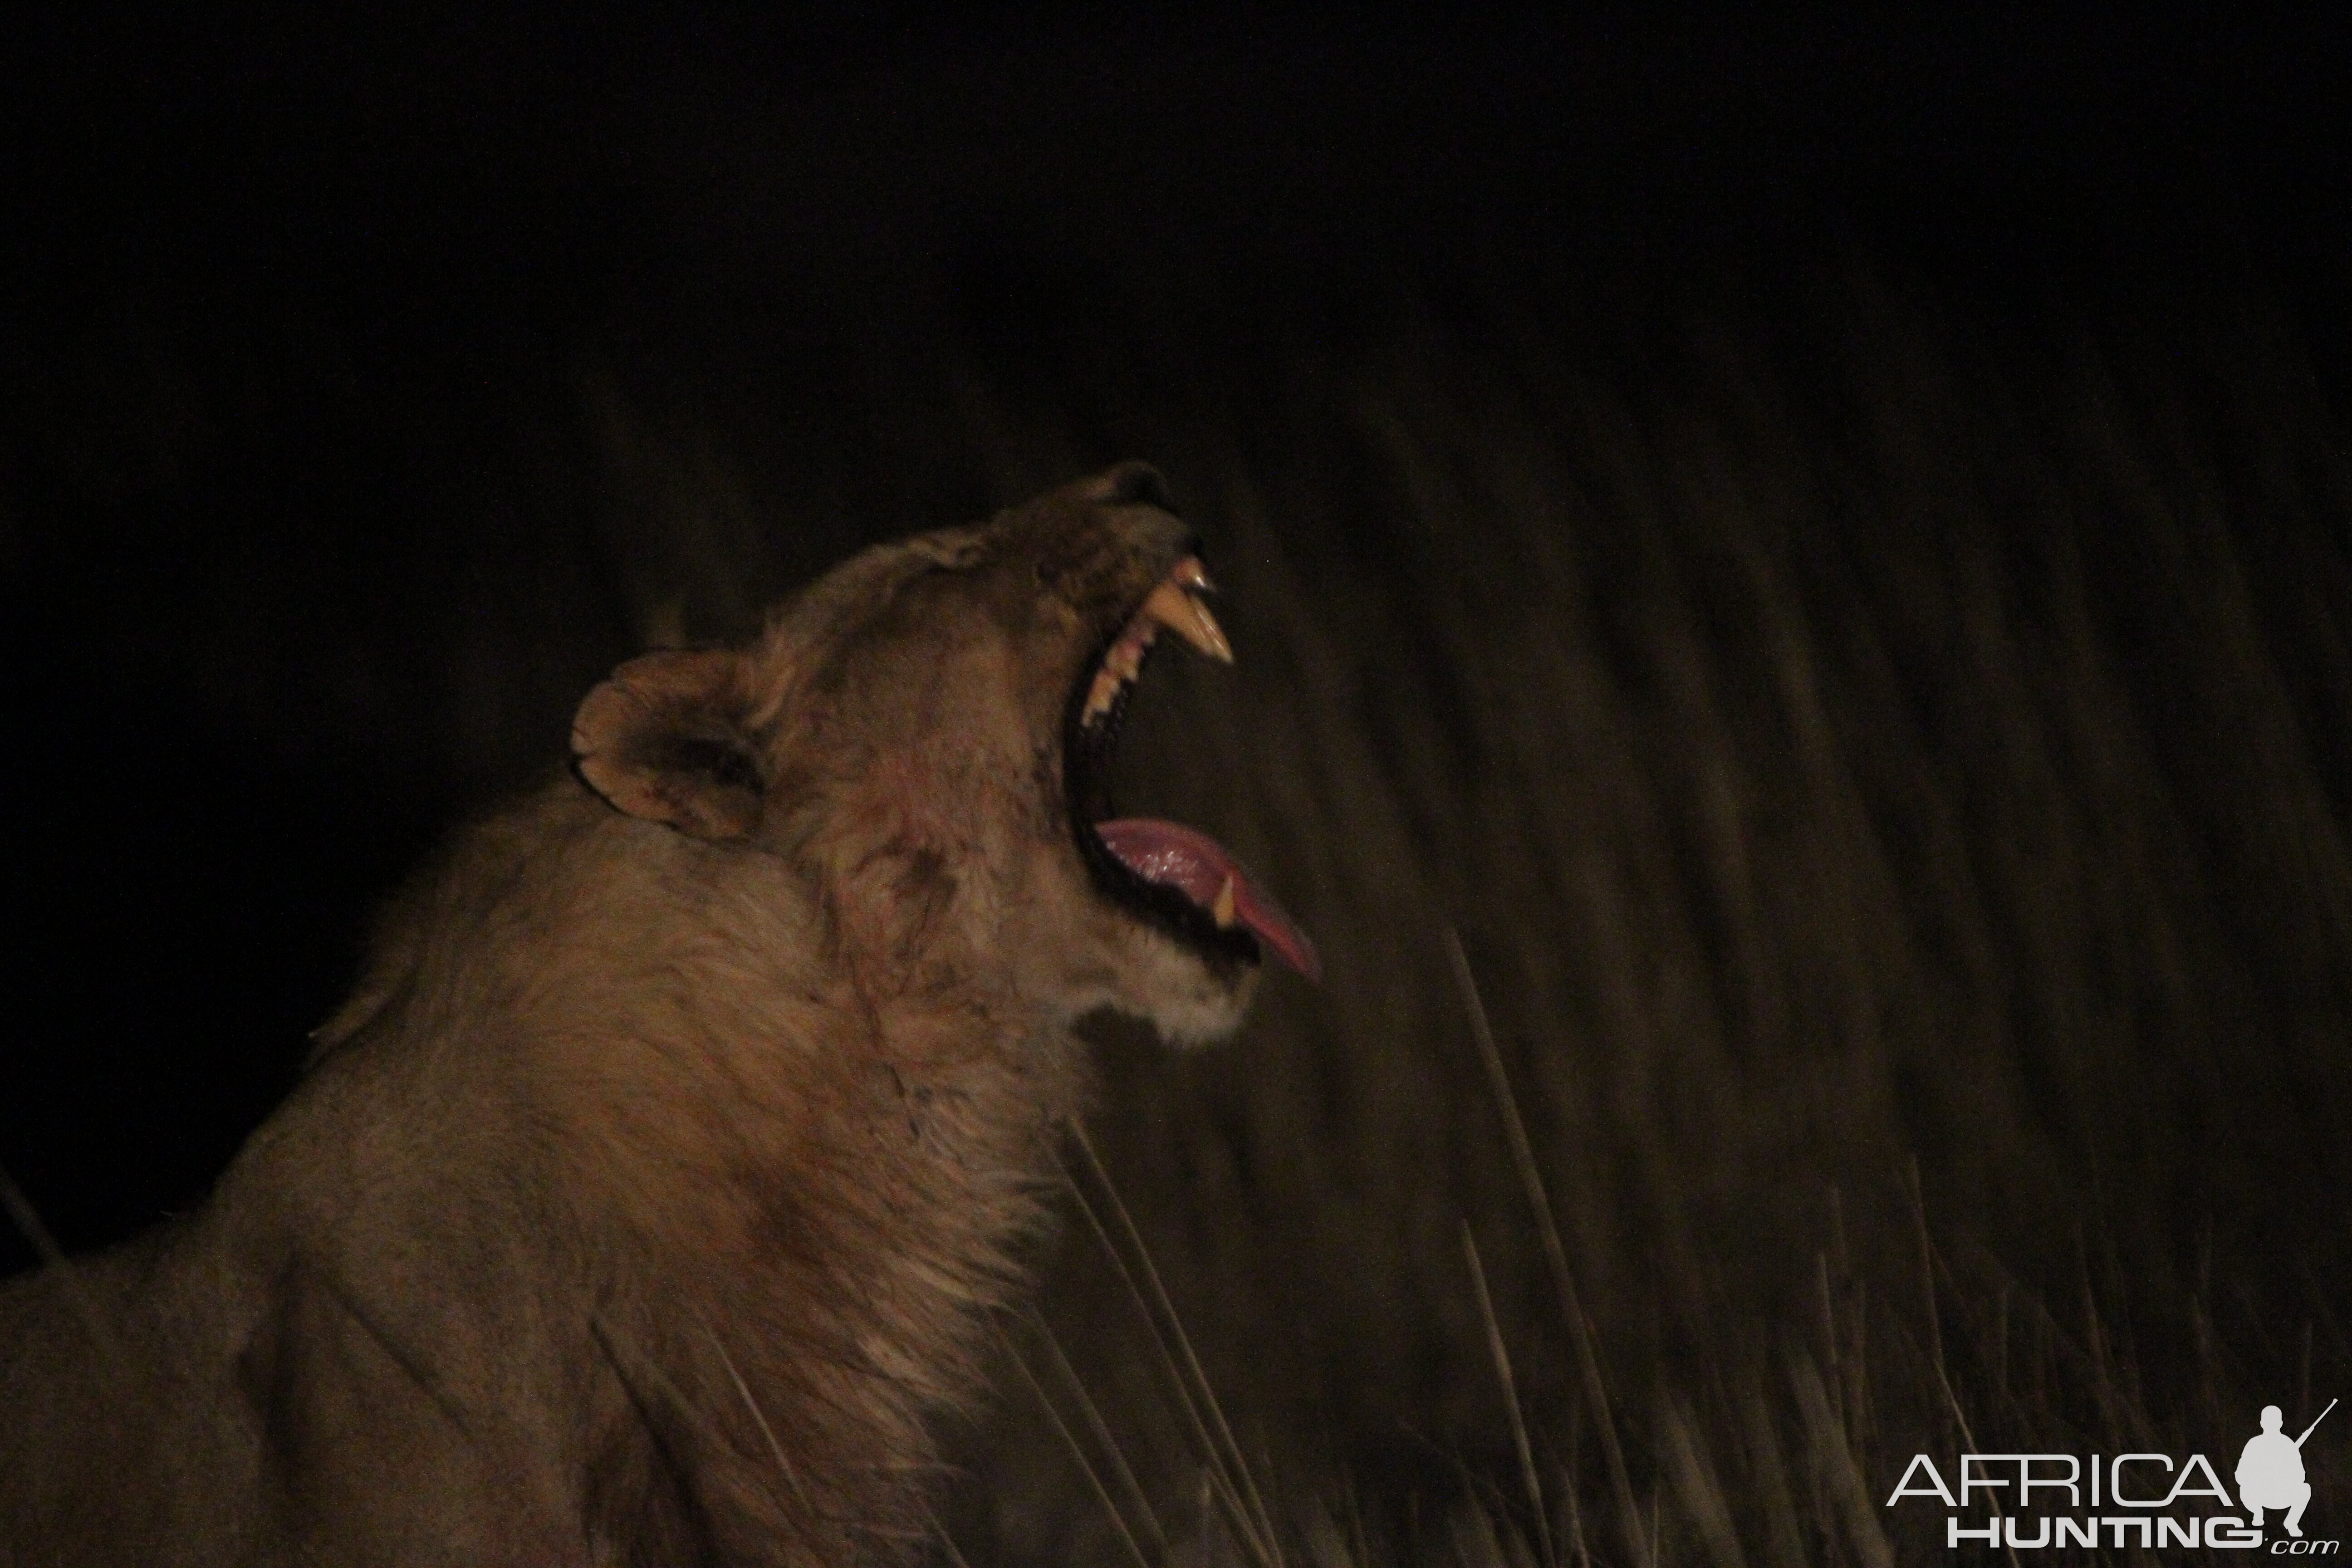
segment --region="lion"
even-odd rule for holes
[[[655,652],[623,665],[577,709],[568,771],[458,837],[386,911],[353,995],[321,1029],[303,1078],[196,1210],[110,1252],[53,1266],[0,1288],[0,1563],[832,1564],[902,1561],[923,1539],[936,1417],[976,1395],[985,1320],[1016,1287],[1013,1247],[1039,1217],[1061,1128],[1089,1091],[1079,1020],[1104,1008],[1139,1016],[1174,1044],[1212,1041],[1237,1028],[1267,954],[1313,976],[1309,940],[1211,837],[1179,824],[1110,816],[1108,768],[1129,692],[1162,634],[1228,660],[1196,544],[1150,468],[1130,463],[970,526],[867,550],[783,603],[747,647]]]

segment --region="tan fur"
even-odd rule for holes
[[[1201,959],[1100,896],[1086,878],[1062,801],[1059,733],[1070,691],[1115,626],[1185,547],[1148,470],[1129,467],[1045,497],[989,524],[868,551],[781,606],[752,647],[635,660],[583,702],[574,740],[578,771],[468,832],[395,903],[354,997],[321,1032],[313,1067],[195,1213],[123,1247],[0,1288],[0,1563],[843,1563],[898,1559],[920,1534],[929,1416],[971,1394],[979,1322],[1010,1289],[1005,1248],[1029,1223],[1059,1122],[1084,1099],[1085,1064],[1069,1026],[1106,1005],[1152,1019],[1171,1038],[1209,1038],[1238,1022],[1253,972]]]

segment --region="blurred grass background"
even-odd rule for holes
[[[1883,1562],[1942,1549],[1939,1509],[1880,1507],[1913,1451],[2205,1451],[2224,1474],[2268,1402],[2298,1430],[2346,1382],[2347,1024],[2352,1024],[2352,445],[2345,424],[2336,142],[2292,117],[2308,59],[2166,33],[2137,57],[2084,39],[1706,27],[1342,37],[1312,26],[862,36],[806,58],[723,16],[709,33],[172,34],[177,62],[131,72],[104,32],[12,124],[33,174],[6,255],[20,330],[0,342],[0,525],[19,931],[5,973],[29,1022],[0,1062],[0,1158],[70,1246],[96,1245],[195,1194],[288,1082],[301,1038],[344,984],[367,908],[442,830],[548,765],[578,695],[667,616],[715,637],[865,541],[971,517],[1124,457],[1155,461],[1206,537],[1239,667],[1157,663],[1121,752],[1123,802],[1216,832],[1318,937],[1326,984],[1276,980],[1239,1042],[1181,1058],[1107,1024],[1096,1141],[1292,1555],[1323,1561]],[[1063,1351],[1162,1524],[1122,1503],[1150,1567],[1254,1555],[1219,1510],[1160,1351],[1076,1210],[1038,1252],[1040,1318],[1011,1337],[1120,1493],[1046,1342]],[[1117,1528],[1009,1359],[994,1407],[955,1427],[946,1527],[973,1563],[1126,1561]],[[1477,1045],[1451,931],[1486,1009],[1588,1323],[1566,1314]],[[2318,1535],[2352,1518],[2352,1479],[2325,1426],[2310,1449]]]
[[[1958,1452],[1934,1360],[1965,1367],[1981,1452],[2218,1431],[2340,1367],[2347,948],[2344,434],[2276,332],[2244,319],[2132,345],[1987,337],[1851,274],[1779,334],[1700,312],[1639,345],[1596,345],[1523,321],[1486,353],[1412,321],[1360,370],[1297,376],[1270,424],[1078,395],[1114,447],[1160,453],[1221,541],[1240,670],[1159,670],[1124,759],[1152,806],[1211,825],[1266,876],[1331,951],[1325,989],[1276,986],[1239,1049],[1178,1058],[1120,1042],[1099,1133],[1216,1384],[1290,1474],[1349,1477],[1389,1510],[1442,1504],[1449,1462],[1509,1478],[1509,1432],[1456,1232],[1472,1222],[1530,1418],[1606,1510],[1591,1412],[1443,939],[1457,927],[1520,1099],[1642,1483],[1672,1491],[1675,1424],[1734,1472],[1731,1515],[1761,1532],[1753,1410],[1798,1420],[1794,1362],[1866,1367],[1868,1419],[1853,1430],[1874,1503],[1913,1451]],[[1048,1320],[1097,1396],[1149,1402],[1159,1376],[1083,1232],[1048,1275]],[[991,1434],[1000,1496],[1045,1496],[1058,1454],[1005,1456]],[[1049,412],[998,417],[1047,453],[1072,449]],[[1922,1210],[1939,1273],[1940,1353],[1920,1258]],[[1172,1425],[1150,1469],[1181,1468]]]

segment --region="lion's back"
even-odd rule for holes
[[[236,1375],[232,1362],[187,1354],[192,1338],[226,1341],[237,1335],[233,1295],[198,1302],[179,1288],[186,1238],[179,1227],[167,1226],[110,1250],[0,1282],[0,1563],[84,1560],[101,1542],[115,1546],[114,1559],[205,1563],[249,1560],[252,1542],[245,1531],[222,1527],[251,1492],[258,1444],[245,1402],[217,1384]],[[217,1552],[191,1559],[199,1542]]]

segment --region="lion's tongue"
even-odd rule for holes
[[[1228,852],[1213,839],[1192,828],[1160,819],[1129,818],[1099,822],[1095,829],[1110,853],[1146,881],[1175,889],[1203,910],[1213,910],[1228,878],[1233,885],[1233,919],[1272,949],[1277,957],[1307,978],[1319,980],[1319,963],[1312,943],[1271,898],[1255,889]]]

